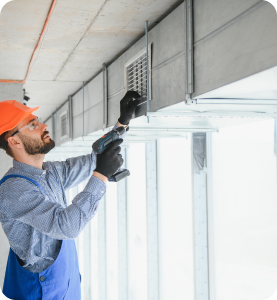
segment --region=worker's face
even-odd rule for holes
[[[21,131],[17,134],[21,141],[27,154],[32,155],[41,154],[45,154],[55,147],[55,143],[50,137],[48,130],[48,126],[42,123],[38,123],[38,128],[31,130],[28,128],[26,128]],[[29,116],[25,118],[22,122],[19,123],[17,127],[18,129],[22,128],[26,125],[28,124],[32,124],[33,123],[29,123],[37,118],[33,115],[29,115]]]

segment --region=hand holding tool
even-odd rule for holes
[[[140,96],[137,92],[133,91],[128,91],[120,102],[120,118],[118,119],[119,123],[120,123],[127,126],[132,118],[133,113],[135,110],[139,102],[138,98],[140,98]],[[135,99],[135,100],[132,99],[136,98]]]
[[[107,155],[110,155],[110,148],[115,146],[113,144],[117,145],[117,141],[121,141],[118,145],[122,143],[123,140],[119,138],[127,131],[128,131],[128,127],[126,128],[122,127],[118,127],[118,128],[113,130],[109,132],[93,143],[92,147],[94,152],[97,154],[97,166],[95,170],[96,171],[110,179],[108,180],[117,182],[126,177],[130,175],[130,171],[126,169],[118,170],[121,165],[122,165],[123,161],[123,160],[120,154],[119,155],[120,149],[118,153],[116,150],[118,157],[120,155],[122,162],[112,173],[108,172],[106,172],[106,174],[100,172],[106,171],[104,170],[102,171],[100,166],[100,170],[99,172],[98,164],[99,156],[100,158],[100,165],[102,162],[102,160],[106,159]],[[104,153],[109,152],[106,154]],[[108,174],[109,176],[105,175]],[[103,159],[102,158],[103,155]]]
[[[97,154],[97,158],[96,167],[95,171],[109,178],[120,168],[123,163],[122,155],[118,153],[120,153],[121,149],[119,146],[123,141],[124,140],[120,139],[117,140],[110,143],[108,148],[103,151],[99,154]]]

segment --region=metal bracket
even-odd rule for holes
[[[146,66],[147,70],[146,74],[147,78],[147,111],[148,113],[150,109],[149,102],[149,59],[148,46],[149,48],[148,43],[148,21],[146,21],[145,24],[145,28],[146,44]],[[149,117],[147,117],[147,123],[149,123]]]
[[[73,140],[73,127],[74,129],[73,124],[73,101],[72,96],[69,96],[68,99],[68,103],[69,111],[68,116],[69,114],[69,140]]]
[[[192,143],[193,165],[192,171],[193,191],[193,201],[194,223],[194,256],[195,278],[195,300],[209,300],[209,262],[208,258],[209,252],[208,245],[208,225],[207,202],[207,178],[206,169],[207,165],[206,146],[206,133],[193,133],[192,138]]]
[[[119,276],[118,281],[118,287],[119,299],[124,300],[128,300],[128,253],[127,247],[128,242],[127,237],[127,180],[122,180],[117,183],[118,189],[117,188],[118,206],[118,262],[119,260],[118,268],[118,272]],[[126,144],[121,152],[124,162],[122,166],[125,170],[127,163],[127,155]]]
[[[157,140],[151,143],[146,143],[146,160],[147,196],[147,248],[148,256],[148,300],[159,300],[159,272],[158,249],[158,209],[157,186]]]
[[[194,133],[193,136],[193,157],[194,161],[195,171],[197,174],[200,174],[200,171],[204,170],[205,166],[206,152],[206,133]]]
[[[107,105],[108,99],[108,85],[107,70],[107,66],[104,62],[103,67],[103,130],[107,128],[108,118],[108,109]]]
[[[197,104],[197,99],[193,99],[191,98],[191,94],[186,94],[185,104],[188,105]]]
[[[186,98],[185,103],[189,105],[194,103],[195,100],[192,99],[191,96],[194,91],[194,49],[193,28],[193,0],[186,0],[185,15],[185,19],[186,27],[185,32],[186,54]]]

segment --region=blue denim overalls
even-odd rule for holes
[[[79,272],[78,259],[74,240],[63,240],[58,257],[52,265],[42,272],[38,273],[33,273],[20,266],[17,256],[11,248],[10,249],[7,265],[3,289],[3,294],[10,299],[19,300],[81,300],[81,290],[80,285],[81,277]],[[9,178],[14,177],[21,177],[26,179],[37,185],[41,190],[44,193],[40,185],[31,179],[20,175],[10,175],[1,179],[0,184]]]

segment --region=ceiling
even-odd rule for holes
[[[175,0],[58,0],[55,7],[45,34],[30,69],[29,75],[24,86],[27,94],[31,99],[28,105],[31,107],[40,106],[38,113],[44,120],[50,116],[67,98],[81,87],[83,81],[88,81],[101,71],[103,62],[109,64],[144,35],[145,21],[148,20],[150,30],[183,1]],[[6,4],[3,8],[0,15],[0,80],[24,80],[32,55],[37,44],[53,0],[14,0]]]

